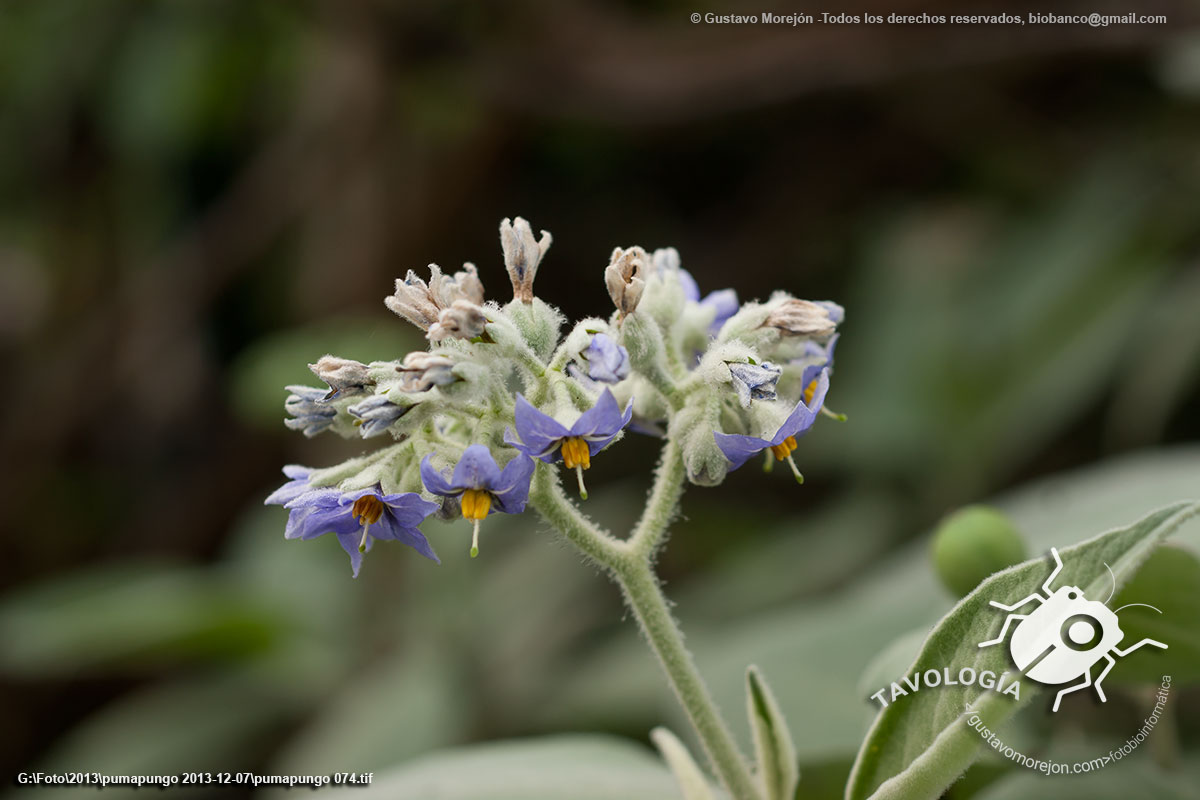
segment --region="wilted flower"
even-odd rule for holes
[[[762,326],[776,328],[784,335],[814,337],[825,337],[835,332],[836,324],[831,315],[831,309],[827,306],[809,301],[789,297],[769,312]]]
[[[427,338],[434,343],[447,338],[472,339],[483,334],[488,321],[481,307],[466,300],[459,299],[454,301],[450,306],[440,312],[437,321],[428,329]]]
[[[510,431],[505,432],[505,442],[530,456],[548,463],[561,459],[567,468],[576,470],[581,497],[588,498],[581,471],[590,468],[590,457],[605,448],[616,438],[631,419],[633,404],[630,400],[623,413],[610,390],[606,388],[592,408],[586,411],[569,427],[536,409],[521,394],[517,397],[514,419],[519,440],[513,438]]]
[[[437,334],[430,338],[435,341],[448,337],[461,338],[474,338],[461,336],[456,332],[466,320],[466,307],[477,308],[483,301],[483,288],[473,264],[467,263],[463,270],[451,276],[445,275],[437,264],[430,264],[431,279],[428,285],[410,269],[404,279],[397,279],[393,295],[385,298],[385,303],[389,309],[423,330],[428,331],[439,325]],[[453,309],[461,303],[462,307],[449,318],[442,319],[444,312]]]
[[[408,545],[429,559],[441,563],[417,526],[437,508],[437,504],[423,499],[416,493],[384,495],[378,486],[346,493],[330,488],[309,488],[308,483],[309,471],[305,467],[289,466],[283,471],[291,480],[267,498],[265,504],[282,505],[289,510],[289,518],[285,533],[286,538],[307,540],[332,532],[351,559],[353,574],[357,577],[362,561],[362,554],[370,549],[374,540],[396,540]]]
[[[301,431],[306,437],[310,438],[329,428],[337,414],[336,409],[325,402],[326,394],[323,390],[305,386],[291,385],[284,388],[291,393],[285,401],[285,409],[293,418],[283,421],[288,429]]]
[[[441,309],[435,302],[427,284],[413,270],[409,270],[403,279],[396,279],[394,294],[384,299],[386,306],[392,311],[417,327],[426,331],[436,322]],[[436,265],[430,265],[431,271],[437,269]]]
[[[527,503],[534,462],[523,453],[519,453],[501,471],[487,447],[476,444],[467,447],[449,478],[434,468],[428,455],[421,462],[420,473],[426,489],[439,496],[459,498],[463,517],[475,523],[470,554],[474,558],[478,553],[479,522],[494,512],[514,514],[523,512]]]
[[[399,405],[389,400],[386,396],[377,394],[347,408],[348,413],[359,421],[360,431],[363,438],[370,438],[383,433],[414,406],[410,405]]]
[[[533,300],[532,285],[541,262],[552,243],[552,236],[543,229],[540,241],[535,238],[528,222],[518,216],[512,223],[506,218],[500,223],[500,236],[505,265],[512,283],[514,298],[528,304]]]
[[[610,262],[604,273],[606,286],[616,308],[622,318],[633,312],[639,303],[645,287],[645,276],[648,255],[641,247],[635,246],[627,249],[615,248],[610,258]]]
[[[810,399],[801,398],[794,409],[769,440],[753,436],[714,432],[714,436],[721,451],[731,463],[730,469],[737,469],[756,453],[769,449],[774,457],[788,462],[798,482],[804,481],[790,454],[797,448],[795,439],[810,429],[822,405],[829,386],[829,372],[822,368]]]
[[[367,365],[357,361],[326,354],[315,363],[308,365],[311,371],[320,379],[330,386],[330,390],[323,400],[330,400],[342,392],[360,390],[375,383],[370,377]]]
[[[775,399],[777,382],[782,374],[782,368],[768,361],[759,363],[727,362],[732,382],[742,408],[748,408],[751,402],[756,399],[767,400]]]
[[[402,374],[401,390],[410,393],[425,391],[434,386],[444,386],[457,380],[452,371],[454,362],[448,357],[433,354],[426,351],[415,351],[408,354],[400,365],[396,366],[396,371]]]
[[[482,305],[484,301],[484,288],[479,278],[474,264],[465,262],[462,270],[452,275],[445,274],[435,265],[430,265],[431,273],[429,292],[435,304],[444,309],[449,307],[458,300],[464,300],[475,305]]]
[[[587,378],[603,383],[617,383],[629,375],[629,358],[628,351],[611,337],[604,333],[596,333],[592,337],[588,346],[582,351],[581,356],[587,364]]]

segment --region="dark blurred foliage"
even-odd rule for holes
[[[20,669],[0,694],[9,719],[2,748],[14,768],[42,758],[65,730],[116,698],[219,675],[226,656],[272,650],[272,628],[234,592],[197,575],[228,560],[238,522],[278,482],[281,463],[331,463],[360,444],[302,439],[281,426],[284,382],[312,382],[303,365],[328,351],[362,360],[397,357],[419,342],[380,302],[406,269],[475,261],[492,298],[508,297],[495,230],[501,217],[521,215],[556,237],[535,289],[573,318],[609,309],[600,274],[613,245],[676,246],[704,290],[732,286],[747,300],[781,288],[848,307],[831,402],[851,423],[820,425],[801,464],[810,479],[803,489],[747,466],[720,489],[692,492],[663,568],[670,583],[731,559],[753,559],[760,534],[785,549],[790,516],[852,517],[861,543],[820,548],[804,579],[734,607],[748,612],[845,584],[875,555],[923,532],[947,510],[1039,476],[1198,436],[1200,343],[1200,50],[1194,5],[1180,1],[1137,10],[1169,15],[1167,26],[847,26],[775,27],[691,25],[691,10],[762,12],[757,4],[372,2],[26,2],[0,4],[0,351],[10,368],[2,429],[6,555],[0,581],[8,589],[86,567],[121,569],[148,559],[185,564],[169,591],[132,600],[180,605],[168,628],[208,602],[225,609],[156,658],[134,648],[136,669]],[[451,650],[462,657],[451,670],[477,701],[448,734],[431,735],[426,745],[544,730],[544,718],[503,702],[520,680],[522,647],[507,643],[510,664],[472,662],[469,642],[411,620],[356,639],[391,603],[448,604],[432,617],[472,617],[481,599],[460,576],[431,600],[350,577],[333,546],[319,553],[338,582],[329,596],[370,591],[370,612],[339,620],[357,632],[344,646],[365,659],[405,641],[443,666]],[[655,452],[653,442],[632,438],[597,463],[593,498],[621,497],[599,513],[618,521],[631,517]],[[609,634],[621,616],[616,594],[581,566],[587,589],[563,641]],[[263,766],[312,708],[297,701],[254,723],[266,731],[237,767]],[[882,14],[956,9],[899,0],[859,4]],[[409,581],[414,565],[381,557],[375,567]],[[196,706],[245,701],[212,685]],[[263,537],[282,530],[283,512],[255,518]],[[528,604],[546,602],[514,577],[508,584]],[[505,532],[514,539],[542,532],[531,522]],[[1060,3],[1051,10],[1096,11],[1095,4]],[[271,537],[264,554],[300,546]],[[621,732],[645,735],[639,718]]]

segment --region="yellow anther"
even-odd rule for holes
[[[780,445],[772,445],[770,449],[775,458],[782,461],[787,459],[791,452],[797,449],[797,444],[794,437],[789,436]]]
[[[590,452],[588,444],[582,437],[569,437],[562,442],[561,452],[565,466],[569,469],[581,468],[586,469],[590,468]]]
[[[367,494],[357,499],[352,506],[352,514],[364,527],[376,523],[382,516],[384,509],[384,504],[374,495]]]
[[[468,489],[462,494],[461,507],[463,518],[476,521],[486,518],[491,508],[492,496],[487,491],[478,489]]]
[[[814,395],[817,387],[818,382],[815,378],[806,386],[803,392],[803,399],[806,405],[811,404]]]

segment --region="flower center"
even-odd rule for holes
[[[491,508],[492,496],[486,490],[478,489],[468,489],[462,494],[461,505],[462,514],[465,519],[477,521],[486,518]]]
[[[772,445],[770,449],[773,455],[780,461],[787,459],[791,452],[797,449],[797,443],[794,437],[789,436],[780,445]]]
[[[562,442],[561,452],[565,466],[569,469],[581,468],[586,469],[590,468],[590,452],[588,444],[583,437],[568,437]]]
[[[382,516],[384,509],[384,504],[375,495],[364,495],[356,500],[352,507],[352,514],[364,527],[376,523]]]
[[[803,392],[803,398],[806,405],[810,405],[816,390],[818,382],[817,379],[813,379],[805,388]]]

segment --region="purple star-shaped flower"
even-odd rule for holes
[[[431,493],[446,497],[460,497],[463,517],[475,523],[471,554],[473,558],[478,552],[479,522],[490,514],[496,512],[515,514],[523,512],[527,504],[534,464],[526,454],[520,453],[501,470],[486,446],[476,444],[467,447],[449,478],[434,468],[428,455],[421,461],[420,472],[425,486]]]
[[[610,443],[628,423],[632,415],[632,400],[622,412],[612,392],[606,387],[592,408],[584,412],[569,428],[548,415],[539,411],[521,395],[516,396],[515,423],[519,440],[512,437],[511,431],[506,431],[506,442],[532,457],[550,463],[562,458],[561,445],[565,439],[573,437],[583,438],[587,442],[589,455],[596,454]]]
[[[806,402],[803,396],[770,440],[752,436],[714,432],[717,446],[731,463],[731,470],[738,468],[754,455],[769,448],[778,459],[788,461],[799,482],[804,481],[792,459],[791,453],[796,447],[795,438],[806,432],[813,424],[822,406],[829,384],[829,370],[821,369],[811,398]]]
[[[290,511],[284,538],[308,540],[332,532],[350,557],[354,576],[358,575],[362,561],[362,554],[370,549],[375,539],[400,541],[435,562],[441,563],[417,525],[437,509],[437,504],[423,499],[416,493],[384,495],[378,486],[346,493],[330,488],[312,488],[307,481],[311,470],[297,466],[286,466],[283,471],[290,480],[267,498],[265,504],[282,505]]]
[[[505,441],[529,456],[550,464],[560,459],[568,469],[575,469],[579,480],[581,497],[587,499],[587,492],[583,485],[582,470],[590,468],[590,457],[608,446],[629,422],[632,416],[633,404],[630,400],[623,413],[612,393],[607,387],[590,410],[586,410],[569,428],[552,417],[539,411],[520,394],[517,398],[514,419],[519,439],[515,438],[510,430],[505,431]]]

